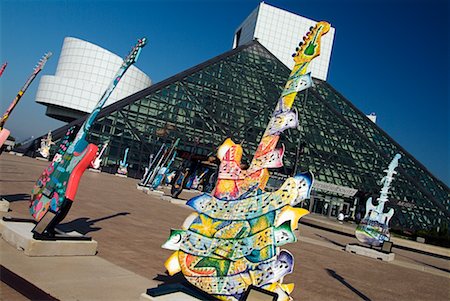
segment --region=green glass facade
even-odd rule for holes
[[[130,176],[140,177],[151,153],[155,153],[163,142],[169,143],[180,137],[181,141],[178,148],[180,156],[185,157],[193,151],[198,159],[215,153],[217,148],[228,136],[244,146],[244,158],[249,162],[264,130],[290,71],[262,45],[255,41],[250,44],[239,47],[165,80],[105,108],[92,128],[89,139],[93,143],[101,144],[108,139],[110,143],[103,160],[113,173],[126,148],[130,148],[128,159]],[[402,155],[390,192],[391,201],[387,204],[397,210],[390,226],[404,230],[430,229],[437,227],[448,227],[450,216],[449,188],[430,173],[423,166],[330,85],[320,80],[315,80],[315,87],[299,94],[294,105],[299,113],[299,128],[286,131],[280,141],[286,145],[285,166],[276,172],[287,175],[298,171],[311,170],[315,175],[316,180],[358,190],[356,196],[344,196],[338,193],[322,192],[315,193],[315,203],[304,203],[312,211],[322,213],[325,207],[329,216],[336,215],[338,210],[345,208],[348,213],[350,208],[359,202],[359,208],[363,207],[368,196],[378,193],[381,187],[377,182],[384,176],[384,170],[397,152]],[[70,125],[83,123],[84,117],[53,132],[54,137],[62,136]]]

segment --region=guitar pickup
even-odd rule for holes
[[[46,197],[50,199],[52,196],[54,190],[52,189],[48,189],[50,188],[45,187],[42,192],[42,194],[46,196]]]

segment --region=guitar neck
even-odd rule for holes
[[[43,68],[47,60],[52,54],[50,51],[49,53],[45,54],[33,71],[23,86],[19,91],[16,96],[13,100],[8,108],[3,115],[0,121],[0,129],[4,128],[3,127],[13,110],[17,105],[19,101],[30,85],[40,72]],[[2,71],[2,74],[5,67],[6,69],[6,62],[2,67],[1,73]]]
[[[127,157],[129,149],[128,148],[125,150],[124,159],[120,161],[121,166],[122,165],[125,165],[127,160]]]
[[[304,89],[299,83],[300,79],[304,76],[311,61],[320,54],[320,49],[321,37],[329,31],[330,25],[329,23],[322,21],[317,24],[304,39],[304,43],[301,47],[296,49],[297,52],[293,55],[295,64],[286,83],[272,116],[273,119],[279,112],[287,112],[291,110],[293,103],[298,92]],[[275,148],[279,138],[280,132],[270,134],[271,127],[274,125],[270,121],[259,144],[254,159],[259,155],[263,148],[265,152],[273,151]],[[314,44],[314,49],[317,49],[312,53],[308,53],[307,48]],[[271,140],[272,142],[268,148],[267,146],[267,141]],[[310,77],[309,80],[309,87],[312,83]]]
[[[401,157],[401,155],[400,154],[396,154],[393,159],[389,165],[388,169],[386,170],[387,174],[382,180],[383,186],[381,190],[380,191],[380,196],[379,201],[380,199],[383,203],[387,201],[388,201],[388,195],[391,184],[393,180],[393,176],[397,173],[395,169],[398,165],[398,161]]]
[[[140,52],[147,42],[146,38],[141,38],[138,42],[133,48],[129,55],[124,59],[121,66],[116,73],[114,77],[100,99],[89,116],[87,118],[78,132],[75,138],[74,143],[86,137],[87,133],[94,122],[97,116],[104,105],[118,84],[125,73],[131,65],[135,63],[135,62],[139,56]]]
[[[95,120],[100,111],[118,84],[122,77],[130,66],[123,63],[115,75],[113,79],[109,85],[96,105],[91,113],[85,121],[80,129],[77,134],[76,139],[77,140],[84,138]]]
[[[5,62],[0,69],[0,77],[1,77],[3,73],[6,68],[7,64],[7,62]]]
[[[99,154],[98,157],[99,159],[103,154],[103,153],[105,150],[108,144],[107,143],[103,145],[102,149]]]

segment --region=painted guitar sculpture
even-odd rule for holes
[[[143,176],[141,180],[138,184],[140,186],[145,186],[146,182],[147,183],[151,173],[153,171],[152,168],[154,164],[159,158],[162,153],[166,147],[166,144],[162,144],[159,150],[156,155],[152,154],[149,157],[149,162],[148,167],[145,167],[145,171]]]
[[[107,140],[106,143],[105,141],[101,150],[92,162],[91,164],[92,168],[97,169],[99,169],[102,161],[102,156],[109,143]]]
[[[169,172],[169,170],[177,155],[177,153],[178,152],[174,151],[169,161],[165,166],[161,167],[152,183],[152,187],[153,189],[157,189],[161,184],[166,177],[166,176]]]
[[[195,177],[191,186],[191,189],[197,189],[199,187],[200,183],[204,176],[208,173],[209,169],[207,168],[205,168],[205,170],[199,174],[195,176]]]
[[[53,143],[52,138],[51,131],[49,131],[46,138],[42,138],[41,141],[41,145],[39,149],[38,150],[40,154],[41,154],[43,158],[48,158],[50,155],[50,149],[52,144],[53,146],[54,142]]]
[[[41,59],[34,69],[32,73],[18,93],[8,108],[5,112],[0,120],[0,149],[8,137],[9,137],[10,131],[4,128],[5,123],[20,100],[32,82],[43,68],[48,59],[51,57],[52,53],[48,51]],[[6,65],[3,66],[6,67]]]
[[[397,173],[395,169],[398,165],[398,161],[401,157],[401,154],[396,154],[386,170],[387,174],[381,181],[383,186],[380,192],[380,196],[377,200],[379,204],[373,205],[371,196],[367,201],[366,206],[366,214],[356,229],[355,234],[356,238],[361,242],[373,246],[380,246],[385,241],[389,241],[390,237],[389,228],[389,222],[394,213],[394,209],[391,208],[387,213],[384,213],[385,204],[388,200],[388,193],[393,177]]]
[[[46,212],[50,210],[58,213],[59,222],[63,219],[67,213],[75,197],[80,179],[95,157],[98,149],[97,145],[91,144],[86,140],[86,136],[98,114],[126,71],[137,59],[142,48],[146,43],[146,39],[142,38],[136,45],[125,59],[117,73],[92,112],[87,118],[72,141],[68,141],[63,147],[64,152],[54,157],[53,161],[38,179],[32,192],[32,198],[30,206],[30,213],[36,221],[40,221]]]
[[[243,171],[240,166],[243,152],[243,148],[228,138],[218,149],[218,157],[221,161],[216,186],[211,194],[203,194],[189,200],[187,204],[195,210],[185,221],[181,230],[172,230],[169,239],[162,247],[175,251],[165,264],[170,276],[180,271],[189,282],[216,298],[223,300],[239,300],[250,285],[256,286],[278,294],[278,300],[291,300],[290,294],[293,289],[293,284],[283,284],[283,277],[293,271],[294,257],[289,251],[280,249],[282,245],[297,241],[294,231],[298,228],[298,220],[309,211],[294,206],[309,196],[313,181],[313,175],[309,172],[298,174],[287,179],[276,192],[264,192],[269,176],[268,168],[281,168],[284,147],[276,148],[280,135],[286,128],[297,128],[297,113],[291,109],[297,93],[312,86],[312,78],[305,72],[311,60],[319,55],[321,36],[329,31],[330,24],[320,21],[309,32],[294,55],[295,65],[263,135],[249,168]]]
[[[124,155],[124,159],[122,160],[120,160],[119,165],[117,172],[118,174],[123,175],[127,175],[128,173],[127,166],[128,168],[127,157],[129,150],[129,148],[126,148]]]

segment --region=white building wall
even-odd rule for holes
[[[46,75],[41,77],[35,101],[44,105],[49,104],[85,112],[90,113],[97,103],[110,83],[123,62],[122,58],[94,44],[72,37],[65,37],[55,76]],[[105,106],[109,105],[132,94],[150,86],[152,81],[147,75],[132,65],[127,71],[106,103]]]
[[[304,35],[308,32],[310,27],[315,25],[317,22],[284,10],[274,7],[262,2],[246,19],[238,28],[235,33],[235,39],[233,44],[233,48],[237,47],[236,34],[241,29],[241,35],[239,41],[239,45],[247,43],[256,38],[264,46],[289,68],[292,69],[294,65],[292,55]],[[319,79],[326,80],[328,72],[335,32],[335,28],[331,27],[329,32],[322,37],[321,52],[320,56],[314,59],[309,66],[312,76]]]

